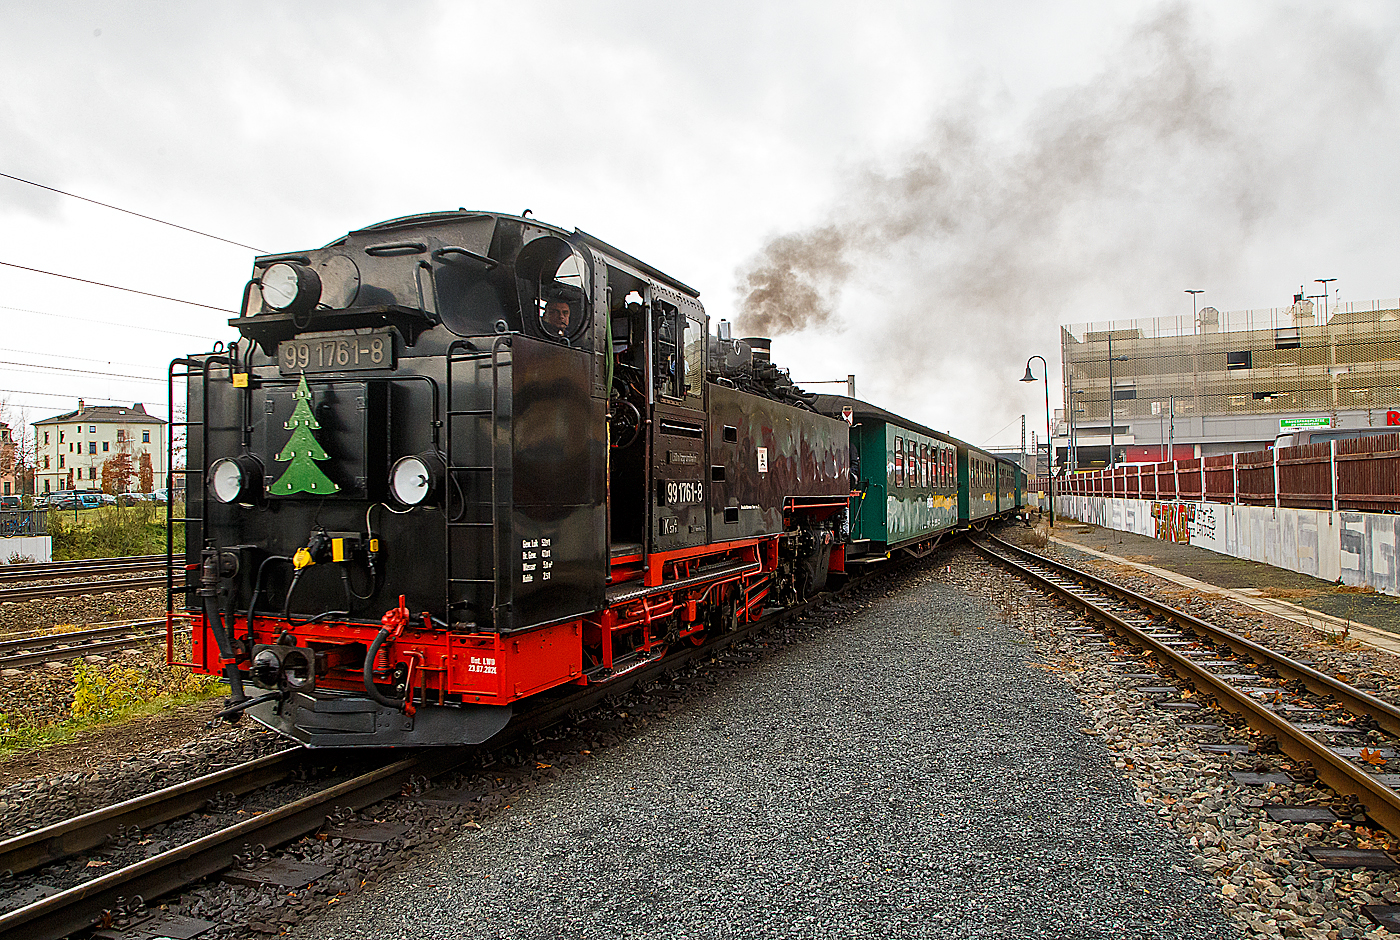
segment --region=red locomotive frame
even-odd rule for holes
[[[784,534],[648,555],[624,555],[612,558],[612,580],[618,600],[595,614],[512,633],[461,633],[444,631],[427,620],[401,613],[397,631],[379,647],[372,669],[378,681],[389,682],[390,663],[407,662],[408,714],[414,702],[507,705],[561,685],[605,683],[662,657],[672,642],[697,642],[720,611],[736,624],[757,619],[771,593],[772,577],[780,568],[780,544],[793,536]],[[251,635],[256,644],[271,644],[291,632],[307,647],[333,650],[359,644],[368,647],[380,628],[367,623],[327,620],[308,627],[275,617],[254,616]],[[220,674],[231,660],[223,659],[204,615],[193,614],[192,657],[187,665],[209,674]],[[363,687],[362,667],[342,668],[332,660],[316,681],[321,687],[353,692]],[[844,507],[844,501],[802,507],[807,513],[828,514]],[[235,617],[236,634],[247,635],[246,616]],[[843,553],[832,555],[832,571],[843,571]],[[173,663],[173,619],[167,629]],[[680,628],[665,637],[655,629],[668,630],[679,622]],[[712,574],[695,574],[703,562]],[[397,611],[391,609],[384,618],[387,624]]]

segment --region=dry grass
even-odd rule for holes
[[[1279,599],[1305,598],[1320,595],[1321,591],[1308,588],[1290,588],[1266,586],[1258,589],[1258,596]]]
[[[1044,549],[1050,544],[1050,533],[1048,523],[1040,522],[1034,527],[1028,537],[1028,542],[1034,547]]]
[[[1332,593],[1341,594],[1373,594],[1377,593],[1376,589],[1372,586],[1368,585],[1336,585],[1331,588]]]
[[[1126,555],[1122,557],[1127,561],[1145,564],[1153,563],[1156,559],[1154,555]]]

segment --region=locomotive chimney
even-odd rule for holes
[[[745,337],[741,341],[749,346],[752,351],[752,359],[756,362],[761,360],[771,362],[771,339],[766,337]]]

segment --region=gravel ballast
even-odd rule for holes
[[[927,571],[906,577],[841,623],[726,680],[711,695],[563,773],[433,854],[348,897],[292,934],[308,938],[459,937],[935,936],[940,937],[1239,937],[1186,844],[1143,807],[1100,739],[1087,734],[1079,701],[1019,630],[1006,626],[985,601],[943,584]]]

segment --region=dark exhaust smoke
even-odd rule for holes
[[[1000,423],[1021,406],[1005,401],[1007,390],[969,388],[968,375],[1018,376],[1027,354],[1042,353],[1052,362],[1052,398],[1057,398],[1058,323],[1178,313],[1182,288],[1225,276],[1279,205],[1297,197],[1311,170],[1306,150],[1280,133],[1336,106],[1311,83],[1365,84],[1345,71],[1379,59],[1354,53],[1368,42],[1360,31],[1329,23],[1332,46],[1352,48],[1353,54],[1307,76],[1289,75],[1297,94],[1281,87],[1278,73],[1255,73],[1238,61],[1229,62],[1198,36],[1185,7],[1171,6],[1141,27],[1092,81],[1048,95],[1023,119],[1014,122],[974,94],[945,107],[905,159],[872,165],[855,174],[826,220],[812,229],[774,236],[741,271],[737,331],[776,337],[806,330],[844,331],[869,370],[879,366],[873,384],[898,382],[906,399],[941,376],[961,376],[938,409]],[[1378,95],[1367,104],[1350,99],[1353,112],[1379,105]],[[1273,105],[1282,99],[1297,110],[1279,112]]]

